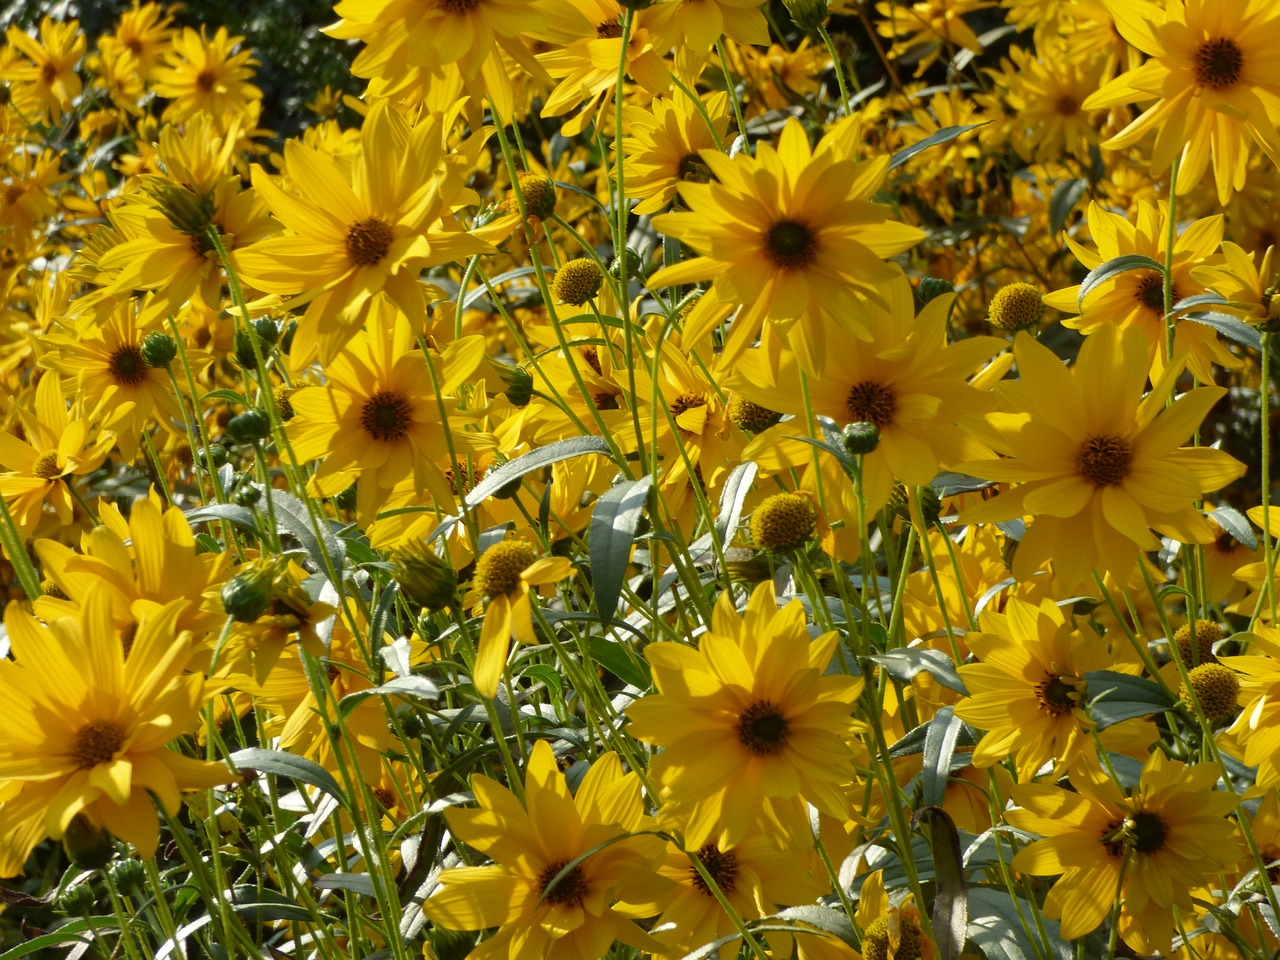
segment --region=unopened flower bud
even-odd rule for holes
[[[794,24],[805,31],[815,29],[825,21],[829,11],[829,5],[828,0],[784,0],[784,4]]]
[[[390,560],[392,568],[392,575],[406,599],[429,610],[436,611],[444,609],[455,601],[459,579],[452,567],[422,542],[415,541],[391,551]]]
[[[873,423],[865,421],[859,421],[845,426],[842,432],[844,445],[850,454],[857,455],[865,455],[874,452],[878,445],[880,436],[878,427]]]
[[[177,345],[171,336],[159,331],[153,331],[145,336],[140,346],[140,352],[145,363],[150,367],[159,368],[167,367],[175,358],[177,354]]]
[[[272,600],[275,575],[275,562],[268,560],[256,560],[230,578],[221,589],[221,599],[224,611],[239,622],[253,622],[267,610]]]
[[[242,413],[231,418],[227,424],[224,433],[225,437],[233,443],[243,444],[252,443],[267,438],[270,434],[271,425],[269,416],[264,410],[257,408],[251,408]]]
[[[940,296],[954,292],[954,284],[950,281],[944,279],[926,276],[921,278],[917,292],[918,299],[922,305],[926,304]]]
[[[115,852],[112,835],[106,830],[96,825],[84,813],[77,813],[68,825],[62,839],[64,850],[73,862],[85,869],[100,869],[113,859]]]

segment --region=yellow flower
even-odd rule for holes
[[[447,868],[440,875],[441,888],[424,903],[423,912],[432,922],[454,930],[500,929],[468,954],[471,960],[502,960],[514,956],[542,960],[594,960],[605,955],[615,940],[641,950],[661,952],[662,946],[628,918],[628,911],[612,907],[616,898],[643,904],[663,897],[671,882],[655,874],[655,862],[662,848],[655,837],[628,837],[644,828],[643,805],[637,773],[623,773],[618,757],[610,752],[595,762],[571,795],[548,742],[540,740],[534,745],[526,770],[523,805],[509,789],[478,773],[470,781],[480,809],[447,808],[444,815],[455,838],[495,859],[489,866]]]
[[[288,397],[295,414],[286,427],[296,456],[303,461],[320,460],[308,486],[313,496],[333,497],[358,479],[356,511],[364,524],[371,521],[395,484],[410,476],[419,495],[428,490],[438,503],[453,503],[453,494],[437,464],[453,454],[461,458],[493,446],[493,437],[465,429],[478,414],[462,409],[457,390],[477,370],[483,357],[483,337],[467,337],[426,358],[417,348],[408,321],[393,304],[382,300],[371,312],[368,334],[352,339],[326,368],[326,384],[301,389]],[[452,436],[452,452],[445,433]]]
[[[1252,766],[1257,766],[1256,785],[1262,789],[1280,785],[1280,665],[1280,632],[1272,627],[1256,625],[1246,655],[1218,658],[1222,665],[1240,672],[1239,703],[1243,710],[1223,738],[1223,749]]]
[[[638,739],[665,748],[654,761],[651,772],[660,789],[660,821],[683,828],[686,848],[697,849],[708,843],[735,844],[759,829],[777,843],[808,844],[809,828],[803,800],[842,819],[848,806],[840,787],[853,779],[853,756],[846,741],[858,728],[851,716],[864,681],[857,677],[825,674],[839,640],[835,631],[810,641],[802,605],[796,599],[779,611],[771,581],[755,589],[743,616],[736,612],[731,591],[725,591],[716,605],[710,631],[700,637],[698,648],[675,642],[651,643],[645,650],[658,691],[629,706],[630,733]]]
[[[465,91],[477,100],[486,97],[500,121],[509,123],[515,107],[512,74],[517,71],[548,83],[549,79],[522,38],[545,31],[546,20],[540,4],[526,0],[429,0],[411,5],[389,0],[340,0],[333,9],[343,19],[323,31],[330,36],[342,39],[362,39],[367,45],[351,64],[354,76],[384,80],[388,95],[403,91],[415,71],[428,76],[437,75],[445,68],[458,71]],[[502,59],[504,54],[514,62],[514,68]]]
[[[511,538],[493,545],[481,555],[476,564],[472,584],[474,589],[463,602],[474,605],[482,598],[487,599],[473,673],[473,683],[481,695],[491,698],[495,695],[506,661],[512,639],[522,643],[536,643],[532,620],[531,588],[561,582],[573,574],[571,561],[563,557],[538,558],[534,547],[523,539]]]
[[[425,286],[418,279],[421,269],[493,249],[484,241],[446,225],[452,205],[460,201],[469,160],[460,155],[446,155],[442,119],[430,116],[414,126],[384,102],[378,103],[364,122],[356,161],[348,165],[294,139],[285,144],[286,171],[296,190],[288,193],[259,167],[253,169],[252,183],[290,234],[261,241],[240,252],[237,259],[246,281],[264,292],[297,298],[292,305],[308,303],[291,352],[298,363],[310,359],[318,346],[321,361],[327,364],[356,332],[378,293],[383,291],[417,324],[425,314]],[[480,149],[476,137],[469,149]]]
[[[1210,543],[1214,536],[1195,504],[1197,500],[1242,475],[1245,466],[1220,450],[1181,447],[1226,390],[1214,387],[1194,389],[1164,407],[1180,365],[1170,366],[1150,394],[1143,396],[1148,363],[1141,333],[1107,325],[1085,340],[1074,368],[1067,369],[1051,351],[1024,333],[1018,334],[1013,348],[1022,380],[1001,382],[995,389],[1004,409],[967,426],[1004,459],[962,462],[954,468],[985,479],[1020,484],[1011,491],[964,509],[961,523],[987,522],[1034,516],[1014,555],[1013,572],[1022,581],[1051,560],[1058,589],[1066,591],[1091,586],[1093,568],[1126,581],[1142,551],[1157,550],[1160,542],[1151,529],[1184,543]]]
[[[861,942],[863,960],[935,960],[936,947],[932,940],[924,934],[913,895],[909,894],[897,905],[892,906],[884,886],[882,870],[876,870],[866,877],[859,892],[856,920],[862,931]]]
[[[27,97],[34,98],[42,116],[56,118],[69,109],[82,90],[82,83],[76,69],[86,50],[87,42],[78,20],[56,23],[46,14],[41,21],[38,41],[14,25],[6,31],[5,38],[9,44],[30,58],[31,62],[8,69],[6,79],[17,81],[22,88],[16,93],[19,101]]]
[[[229,35],[226,27],[219,27],[212,40],[208,39],[202,26],[199,32],[189,27],[173,38],[172,47],[163,54],[167,66],[155,68],[153,72],[155,94],[175,101],[164,110],[163,119],[179,123],[202,111],[218,122],[248,113],[250,102],[261,98],[262,90],[248,82],[254,75],[253,68],[258,62],[250,50],[232,51],[245,37]]]
[[[700,150],[716,148],[711,132],[690,98],[682,92],[677,92],[672,100],[656,99],[646,108],[624,105],[624,116],[631,134],[622,140],[626,197],[642,200],[631,209],[637,215],[655,213],[665,208],[675,196],[680,182],[706,183],[711,179],[711,171],[700,155]],[[706,97],[706,108],[718,136],[724,137],[729,127],[728,98],[721,92]]]
[[[1105,327],[1135,328],[1143,332],[1150,361],[1150,376],[1154,382],[1162,376],[1166,361],[1166,330],[1162,274],[1154,270],[1136,269],[1123,272],[1095,286],[1080,305],[1078,284],[1045,295],[1043,302],[1071,316],[1062,323],[1088,336]],[[1136,224],[1096,202],[1090,203],[1087,220],[1097,247],[1096,253],[1069,237],[1065,240],[1078,260],[1090,270],[1118,257],[1135,254],[1166,263],[1168,205],[1138,202]],[[1172,257],[1172,304],[1205,291],[1205,285],[1221,274],[1216,253],[1221,242],[1224,223],[1221,214],[1196,221],[1176,235]],[[1180,321],[1175,326],[1174,355],[1187,353],[1187,368],[1201,383],[1214,384],[1213,364],[1230,369],[1240,368],[1242,362],[1226,349],[1210,326],[1191,321]]]
[[[1170,953],[1175,908],[1184,919],[1193,916],[1192,897],[1214,873],[1234,867],[1239,855],[1234,824],[1225,817],[1238,803],[1235,795],[1215,788],[1221,769],[1215,764],[1184,765],[1155,750],[1144,765],[1139,784],[1128,799],[1095,768],[1092,775],[1072,778],[1078,794],[1047,784],[1014,785],[1011,797],[1021,807],[1005,814],[1010,825],[1045,837],[1018,852],[1012,865],[1015,870],[1039,876],[1061,876],[1046,897],[1045,915],[1060,920],[1063,940],[1079,939],[1103,923],[1117,896],[1121,900],[1120,936],[1139,953]]]
[[[973,765],[985,768],[1012,754],[1020,777],[1028,780],[1050,759],[1058,761],[1058,767],[1070,765],[1091,744],[1087,735],[1092,726],[1081,706],[1085,695],[1084,673],[1113,666],[1105,645],[1092,629],[1081,633],[1068,622],[1061,608],[1050,599],[1032,604],[1011,596],[1002,614],[984,610],[980,618],[981,632],[967,632],[964,642],[981,662],[957,668],[971,694],[955,707],[955,716],[987,732],[973,752]]]
[[[26,440],[0,431],[0,465],[9,469],[0,475],[0,490],[19,529],[26,535],[34,530],[47,504],[55,510],[61,523],[71,524],[75,507],[70,486],[72,477],[90,473],[98,468],[114,445],[114,434],[101,429],[78,410],[68,411],[61,380],[57,373],[47,372],[36,387],[34,410],[17,407]]]
[[[888,502],[895,480],[909,486],[928,485],[940,471],[962,460],[984,456],[985,447],[955,428],[958,422],[992,408],[991,396],[967,382],[978,366],[1006,345],[994,337],[976,337],[947,345],[947,318],[955,296],[935,297],[917,316],[910,284],[900,271],[880,291],[879,298],[859,301],[856,310],[869,342],[844,352],[839,363],[829,363],[822,374],[808,380],[808,398],[813,414],[830,418],[840,425],[858,422],[872,423],[880,432],[876,450],[863,456],[863,490],[870,517]],[[803,418],[806,412],[799,357],[783,350],[775,379],[770,377],[763,349],[746,352],[723,385],[762,407]],[[744,454],[747,460],[786,437],[805,436],[802,420],[782,423],[757,437]],[[839,332],[836,322],[825,320],[814,326],[826,328],[818,339],[838,343]],[[813,447],[793,440],[792,460],[811,461]]]
[[[979,54],[982,49],[979,39],[962,17],[967,14],[996,5],[994,0],[921,0],[908,6],[889,2],[878,2],[875,9],[882,19],[876,24],[878,35],[889,38],[896,38],[890,52],[896,58],[922,47],[929,51],[918,63],[915,76],[920,77],[938,58],[943,51],[958,47]]]
[[[1256,0],[1166,0],[1163,23],[1147,18],[1159,8],[1139,7],[1122,16],[1116,9],[1116,27],[1128,41],[1151,57],[1144,64],[1116,78],[1085,101],[1085,109],[1105,108],[1135,102],[1157,101],[1103,147],[1126,149],[1153,132],[1152,173],[1163,173],[1181,151],[1177,193],[1183,195],[1200,183],[1211,161],[1220,204],[1226,206],[1234,192],[1244,189],[1249,156],[1248,139],[1257,142],[1274,160],[1280,152],[1280,59],[1274,39],[1280,29],[1280,7]]]
[[[691,210],[654,217],[655,228],[690,245],[701,255],[658,271],[648,281],[653,288],[714,279],[714,284],[686,319],[683,342],[696,343],[719,322],[721,304],[741,305],[726,344],[724,363],[733,362],[769,321],[776,331],[766,330],[766,342],[773,342],[770,358],[776,358],[777,340],[768,333],[782,333],[804,367],[821,374],[824,357],[823,314],[835,317],[843,330],[866,340],[866,329],[852,316],[856,290],[892,281],[899,273],[881,259],[900,253],[924,238],[919,229],[890,221],[890,208],[867,201],[882,185],[890,163],[887,156],[859,164],[850,158],[852,125],[845,123],[826,135],[815,150],[811,150],[802,126],[793,119],[784,126],[778,149],[761,143],[755,158],[742,153],[734,159],[711,149],[699,153],[718,182],[679,184],[678,191]]]
[[[135,846],[142,857],[151,857],[158,845],[158,819],[151,794],[170,816],[178,813],[181,791],[212,787],[232,778],[224,764],[191,759],[167,747],[172,740],[196,729],[203,700],[203,676],[183,673],[191,654],[190,636],[176,632],[174,624],[186,601],[173,601],[143,619],[127,653],[112,616],[107,590],[99,588],[89,593],[77,619],[59,618],[45,626],[12,602],[3,617],[16,661],[0,661],[0,698],[5,704],[6,722],[0,730],[0,792],[16,784],[22,788],[0,808],[0,877],[17,873],[36,842],[45,837],[60,839],[77,814]]]

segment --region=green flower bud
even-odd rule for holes
[[[265,361],[272,346],[254,331],[240,331],[236,332],[233,345],[233,350],[236,361],[244,368],[252,370],[257,369],[257,359],[254,349],[255,342]]]
[[[949,280],[931,277],[922,277],[917,292],[918,299],[922,305],[926,304],[940,296],[954,292],[954,286]]]
[[[415,541],[391,551],[390,558],[393,576],[403,595],[411,602],[433,611],[441,610],[452,604],[456,598],[458,583],[457,572],[424,543]]]
[[[177,347],[173,338],[163,332],[153,331],[145,336],[140,347],[140,352],[145,363],[150,367],[159,368],[167,367],[177,356]]]
[[[161,175],[143,175],[141,179],[141,189],[155,201],[157,207],[177,231],[202,241],[200,248],[204,253],[212,249],[212,243],[206,245],[207,231],[212,226],[216,208],[211,194],[198,194]]]
[[[842,433],[845,448],[853,455],[863,455],[872,453],[877,447],[880,439],[879,429],[875,424],[864,421],[859,421],[845,426]]]
[[[56,905],[58,910],[70,916],[83,916],[92,912],[97,903],[97,899],[90,884],[86,882],[80,882],[67,887],[57,899]]]
[[[271,604],[277,564],[272,560],[257,560],[230,578],[221,589],[221,600],[225,612],[239,622],[253,622],[265,612]]]
[[[112,882],[117,890],[124,894],[132,896],[143,890],[145,883],[145,872],[142,862],[131,858],[117,861],[110,866],[109,873]]]
[[[804,30],[812,30],[823,24],[829,12],[829,5],[828,0],[784,0],[784,4],[794,24]]]
[[[241,414],[232,417],[225,428],[224,435],[230,442],[243,444],[252,443],[269,437],[271,424],[269,416],[265,411],[258,408],[251,408]]]
[[[613,258],[608,269],[609,275],[615,279],[621,279],[622,268],[625,262],[627,277],[638,277],[642,274],[645,263],[639,252],[630,247],[624,247],[622,254]]]
[[[85,869],[98,869],[103,867],[113,859],[116,854],[112,836],[108,831],[92,823],[88,817],[82,813],[77,813],[68,825],[62,840],[65,852],[73,862]]]

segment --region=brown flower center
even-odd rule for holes
[[[769,700],[755,702],[739,716],[736,728],[740,742],[752,753],[762,757],[778,753],[785,747],[789,734],[789,725],[780,708]]]
[[[1080,109],[1080,101],[1074,96],[1070,94],[1063,94],[1058,96],[1054,103],[1054,109],[1057,114],[1064,117],[1070,117],[1076,115]]]
[[[697,154],[688,154],[681,158],[678,164],[677,173],[680,180],[688,182],[707,183],[714,179],[709,165]]]
[[[1164,282],[1161,274],[1154,272],[1146,272],[1139,280],[1135,294],[1135,299],[1146,309],[1160,316],[1164,316]],[[1171,293],[1173,302],[1177,301],[1176,291]]]
[[[445,12],[451,14],[461,14],[469,12],[480,4],[480,0],[439,0],[440,5]]]
[[[72,752],[80,769],[86,770],[113,760],[116,754],[123,747],[126,737],[125,731],[113,721],[97,720],[86,724],[76,733]]]
[[[719,890],[725,894],[732,892],[735,885],[738,868],[736,856],[732,850],[722,851],[713,843],[708,843],[695,852],[698,859]],[[690,873],[693,886],[709,898],[714,896],[709,886],[695,867],[690,866]]]
[[[407,435],[412,419],[412,408],[408,400],[396,392],[383,390],[376,393],[365,403],[361,413],[361,423],[365,431],[375,440],[386,442],[395,442],[401,440]]]
[[[211,69],[203,69],[196,74],[195,83],[197,89],[206,94],[214,90],[216,83],[216,74]]]
[[[1243,52],[1235,41],[1226,36],[1206,41],[1199,46],[1194,55],[1195,75],[1196,82],[1201,86],[1221,90],[1231,87],[1239,81],[1243,70],[1244,62]]]
[[[39,456],[33,465],[32,472],[35,476],[45,480],[59,477],[62,471],[58,464],[57,452],[45,452]]]
[[[539,878],[539,884],[543,900],[555,906],[577,906],[587,897],[588,885],[580,866],[575,866],[556,881],[557,877],[569,861],[557,861],[544,868]]]
[[[121,345],[113,354],[109,362],[109,372],[115,381],[122,386],[136,386],[142,383],[147,377],[147,368],[140,349],[137,345],[131,344]]]
[[[1075,692],[1074,686],[1063,679],[1060,675],[1047,673],[1044,679],[1035,688],[1035,693],[1041,708],[1055,717],[1071,712],[1077,704],[1073,696]]]
[[[621,23],[617,21],[606,21],[596,25],[596,34],[599,39],[614,39],[621,38],[623,33]]]
[[[892,422],[896,406],[894,392],[876,381],[863,381],[852,386],[847,399],[847,407],[853,422],[866,422],[874,424],[878,428],[883,428]]]
[[[1084,441],[1077,456],[1077,466],[1080,474],[1084,479],[1098,487],[1105,487],[1119,484],[1128,476],[1132,460],[1132,447],[1126,439],[1114,436],[1105,435],[1090,437]]]
[[[707,406],[707,398],[703,395],[690,392],[686,392],[678,396],[671,404],[670,411],[673,421],[688,410]]]
[[[765,236],[766,254],[778,268],[789,270],[805,267],[814,257],[817,245],[815,238],[807,226],[794,220],[780,220],[771,227]]]
[[[345,241],[345,248],[349,259],[360,266],[367,266],[379,263],[387,253],[393,241],[392,227],[380,219],[373,217],[355,223],[349,228]]]
[[[56,78],[58,73],[57,68],[52,62],[47,62],[41,68],[40,75],[41,80],[46,84],[52,84]]]

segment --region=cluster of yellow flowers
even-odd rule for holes
[[[183,10],[135,0],[109,34],[90,39],[75,21],[9,27],[0,54],[0,579],[8,599],[0,645],[0,878],[0,936],[37,929],[30,952],[86,939],[105,956],[161,957],[197,946],[229,956],[549,958],[742,955],[813,960],[1104,956],[1271,957],[1280,949],[1280,629],[1272,452],[1273,337],[1280,328],[1280,8],[1265,0],[784,0],[339,0],[325,42],[350,41],[363,97],[317,91],[314,123],[284,141],[267,129],[252,49],[225,28],[182,26]]]

